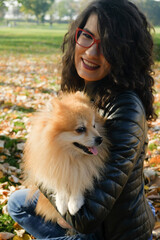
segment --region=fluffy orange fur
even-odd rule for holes
[[[104,126],[104,120],[97,112],[91,103],[89,98],[83,93],[78,92],[76,93],[63,94],[59,97],[55,97],[48,107],[37,113],[33,118],[33,125],[25,146],[23,166],[25,175],[25,184],[31,188],[43,183],[43,187],[54,193],[56,207],[62,216],[68,209],[73,216],[80,208],[84,202],[84,194],[86,190],[92,190],[94,179],[100,179],[102,175],[106,158],[108,157],[108,149],[109,143],[106,137]],[[40,194],[36,209],[37,214],[44,216],[46,220],[50,220],[55,221],[60,216],[59,214],[44,195]],[[89,153],[85,152],[82,148],[77,147],[74,143],[78,143],[80,146],[84,146],[88,149]],[[99,137],[103,138],[102,144],[97,144],[95,140]]]

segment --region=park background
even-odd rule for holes
[[[61,46],[64,35],[67,31],[69,24],[86,5],[90,0],[12,0],[0,0],[0,239],[26,240],[32,238],[16,223],[9,216],[6,208],[8,199],[11,193],[18,189],[24,188],[22,185],[20,164],[23,156],[23,149],[30,127],[30,119],[35,111],[42,108],[50,98],[58,92],[60,88],[61,70],[61,61],[62,57]],[[150,0],[136,0],[132,2],[137,4],[147,16],[156,30],[152,32],[155,45],[154,50],[155,65],[153,66],[155,83],[155,100],[154,105],[158,116],[157,120],[150,125],[148,133],[149,142],[147,154],[144,166],[145,184],[145,190],[147,198],[151,200],[156,209],[156,224],[153,233],[155,239],[160,239],[160,1]]]

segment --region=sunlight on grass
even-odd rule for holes
[[[67,30],[67,26],[62,26],[64,27],[59,29],[37,28],[7,28],[9,27],[0,28],[0,52],[2,52],[10,54],[14,53],[14,54],[18,53],[29,54],[53,54],[59,52],[60,50],[61,45],[63,41],[63,38]]]

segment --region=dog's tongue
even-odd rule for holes
[[[91,152],[95,155],[99,154],[98,153],[97,149],[95,148],[97,147],[90,147],[88,148],[90,152]]]

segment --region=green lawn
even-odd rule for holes
[[[159,32],[160,35],[160,26],[156,26],[158,27],[155,27],[155,31],[158,35]]]
[[[153,35],[155,41],[155,45],[156,44],[160,45],[160,27],[155,27],[155,33]]]
[[[158,61],[160,61],[160,27],[155,27],[155,32],[153,33],[154,43],[155,44],[154,47],[154,51],[155,59]]]
[[[53,24],[52,28],[48,25],[42,25],[30,24],[30,25],[23,23],[23,25],[19,24],[15,27],[0,27],[0,54],[23,54],[50,55],[55,53],[60,52],[60,48],[63,41],[64,34],[67,32],[68,26],[67,24]],[[160,27],[155,27],[155,33],[153,33],[154,40],[155,44],[155,54],[156,60],[160,61]]]
[[[63,24],[64,25],[54,25],[53,28],[45,27],[32,27],[28,28],[27,26],[21,27],[0,27],[0,53],[15,54],[45,54],[45,55],[49,54],[53,54],[58,52],[62,43],[64,34],[66,33],[67,29],[68,26]]]

